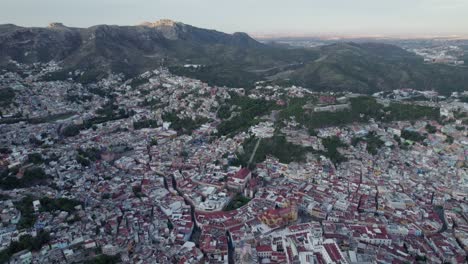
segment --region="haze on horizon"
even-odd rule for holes
[[[294,0],[290,1],[278,0],[201,0],[79,0],[4,0],[0,13],[0,24],[12,23],[22,26],[45,26],[51,22],[61,22],[68,26],[85,27],[100,24],[135,25],[145,21],[153,21],[166,18],[204,28],[210,28],[230,33],[240,31],[258,35],[302,35],[325,34],[407,36],[435,35],[440,36],[468,34],[468,0],[317,0]]]

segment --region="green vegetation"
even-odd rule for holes
[[[92,95],[88,95],[74,94],[69,94],[65,96],[65,100],[70,101],[68,102],[80,104],[84,102],[91,101],[93,97]]]
[[[54,121],[66,119],[76,114],[74,113],[76,112],[63,112],[65,113],[52,114],[44,117],[32,118],[27,119],[26,121],[32,124],[37,124],[54,122]]]
[[[39,124],[53,122],[58,120],[62,120],[72,116],[76,113],[72,112],[66,112],[64,113],[52,114],[47,116],[41,117],[29,118],[25,117],[21,117],[21,114],[17,115],[16,117],[0,119],[0,124],[12,124],[22,122],[27,122],[31,124]]]
[[[269,154],[270,155],[278,158],[281,163],[299,162],[305,161],[307,152],[324,155],[329,158],[336,165],[347,160],[343,155],[338,152],[337,148],[347,148],[347,145],[340,140],[337,136],[329,137],[322,140],[323,144],[327,151],[316,151],[309,147],[303,147],[287,142],[286,138],[282,135],[275,135],[274,137],[267,139],[261,139],[259,146],[255,155],[251,163],[255,164],[263,162]],[[243,145],[244,153],[237,153],[237,159],[233,165],[240,165],[244,167],[249,166],[248,162],[251,155],[252,154],[258,139],[254,137],[252,137],[245,140]],[[372,142],[375,140],[371,137]]]
[[[383,109],[386,113],[386,115],[383,120],[388,122],[391,121],[408,121],[421,119],[438,120],[440,117],[440,112],[439,108],[437,108],[412,104],[392,103],[391,102],[390,106]]]
[[[292,73],[289,78],[302,86],[324,91],[339,91],[352,89],[353,92],[372,93],[377,91],[397,89],[401,87],[411,87],[422,90],[432,89],[446,95],[454,91],[465,91],[468,85],[466,77],[468,73],[467,68],[436,64],[425,64],[421,57],[392,45],[376,43],[337,43],[335,44],[322,46],[318,48],[322,60],[317,60],[307,63],[302,67]]]
[[[75,207],[82,204],[80,201],[70,199],[66,198],[61,198],[53,199],[46,197],[40,199],[41,207],[41,211],[51,212],[60,211],[65,211],[70,213],[75,211]]]
[[[75,125],[76,124],[71,124],[67,126],[62,130],[62,135],[66,137],[72,137],[78,135],[81,129],[81,126]]]
[[[36,221],[36,217],[34,214],[33,201],[37,199],[32,196],[25,196],[21,201],[15,202],[15,206],[21,213],[21,218],[17,226],[19,230],[20,229],[26,229],[32,227]],[[41,211],[53,212],[58,210],[62,211],[66,211],[70,213],[75,211],[74,207],[81,204],[81,202],[65,198],[52,199],[47,197],[39,199],[41,206]]]
[[[433,134],[437,132],[437,131],[436,127],[429,124],[428,123],[425,127],[426,131],[429,133]]]
[[[93,94],[97,95],[101,97],[107,97],[109,96],[109,92],[108,91],[101,88],[95,88],[92,87],[88,88],[88,91]]]
[[[425,136],[420,134],[420,133],[413,131],[408,130],[404,129],[406,130],[402,130],[401,135],[401,137],[407,140],[413,141],[416,142],[421,142],[425,140],[426,138]]]
[[[54,58],[62,62],[65,69],[58,73],[45,76],[48,80],[69,78],[68,72],[78,69],[85,69],[84,73],[73,77],[77,82],[88,83],[96,80],[110,72],[123,73],[130,77],[162,65],[170,67],[171,72],[196,78],[212,85],[249,88],[253,86],[254,81],[268,79],[278,82],[288,82],[317,90],[330,91],[350,90],[354,92],[369,93],[406,87],[424,90],[433,89],[446,94],[456,91],[467,91],[467,68],[436,64],[425,64],[421,57],[396,46],[378,43],[339,43],[312,48],[292,48],[273,44],[269,45],[260,43],[241,33],[229,35],[218,32],[195,28],[185,25],[185,29],[175,26],[176,39],[159,38],[159,34],[150,28],[116,27],[107,27],[103,25],[80,30],[83,35],[91,35],[106,31],[92,46],[79,41],[78,32],[64,35],[60,31],[52,30],[39,31],[31,30],[29,39],[36,39],[35,43],[22,43],[12,37],[7,43],[8,49],[2,54],[1,59],[11,57],[21,61],[26,59],[24,55],[25,51],[35,51],[38,60],[49,61]],[[182,67],[186,63],[206,65],[198,68]],[[13,34],[18,29],[11,29]]]
[[[339,126],[349,124],[355,122],[363,122],[374,116],[382,107],[382,105],[378,104],[374,98],[368,97],[351,98],[351,109],[346,111],[334,112],[318,112],[306,113],[301,106],[306,102],[297,101],[282,112],[280,116],[283,118],[287,118],[291,115],[295,117],[298,122],[302,124],[310,130],[323,127],[332,126]]]
[[[217,117],[221,119],[226,119],[230,117],[231,116],[231,112],[230,109],[231,109],[230,105],[222,105],[219,109],[217,113]]]
[[[80,155],[77,155],[76,157],[76,161],[81,165],[85,167],[89,166],[91,164],[90,160],[87,159]]]
[[[16,208],[21,212],[21,218],[17,226],[18,229],[22,229],[29,228],[33,226],[36,220],[36,218],[34,215],[33,202],[35,199],[31,196],[26,196],[21,200],[15,203]]]
[[[338,148],[347,148],[347,145],[340,140],[338,136],[334,136],[322,139],[322,143],[326,150],[325,152],[321,153],[322,154],[327,157],[336,165],[343,162],[347,160],[346,156],[345,158],[340,152],[339,154]]]
[[[445,142],[451,144],[455,143],[454,142],[454,138],[452,136],[448,135],[447,136]]]
[[[10,105],[12,103],[15,96],[15,91],[11,88],[1,88],[0,91],[0,107],[6,107]]]
[[[278,158],[280,162],[284,163],[297,162],[305,161],[306,155],[307,152],[311,152],[314,150],[311,148],[307,148],[293,144],[287,141],[283,135],[276,135],[271,138],[261,139],[261,140],[254,157],[252,161],[255,164],[263,162],[266,158],[266,157],[270,155]],[[244,166],[245,168],[248,164],[248,162],[254,150],[256,144],[259,138],[252,137],[245,140],[243,146],[244,151],[242,154],[238,153],[237,155],[238,161],[235,163]]]
[[[230,211],[235,210],[247,204],[251,199],[248,198],[240,194],[237,194],[229,203],[223,210],[226,211]]]
[[[143,192],[142,191],[142,187],[140,186],[133,186],[132,189],[132,191],[135,196],[135,197],[140,198],[145,196]]]
[[[11,257],[13,255],[18,252],[25,250],[33,251],[37,251],[39,250],[50,241],[50,234],[44,230],[40,230],[35,238],[30,235],[25,235],[21,236],[18,242],[12,242],[9,247],[1,251],[0,252],[0,263],[7,263]]]
[[[65,69],[59,71],[48,73],[42,77],[43,82],[44,81],[65,81],[71,78],[74,82],[78,82],[84,84],[88,84],[97,82],[99,80],[107,75],[107,73],[103,71],[99,70],[88,70],[83,73],[79,75],[69,75],[69,72],[73,72],[73,70],[71,69]]]
[[[86,261],[85,264],[116,264],[120,262],[120,257],[118,256],[114,256],[100,255],[91,260]]]
[[[11,198],[9,195],[5,194],[0,194],[0,201],[4,201],[12,199]]]
[[[303,107],[307,100],[296,100],[289,104],[287,108],[281,111],[279,118],[286,119],[290,116],[294,116],[298,122],[302,124],[311,131],[314,129],[331,126],[340,126],[350,124],[356,122],[367,122],[372,118],[377,121],[385,122],[411,120],[417,120],[423,118],[435,120],[439,119],[439,109],[430,107],[398,103],[391,103],[387,108],[377,102],[375,98],[363,96],[350,99],[350,109],[345,111],[335,112],[306,112]]]
[[[281,111],[279,116],[283,119],[287,119],[290,117],[294,117],[298,119],[304,116],[305,112],[304,108],[304,105],[310,102],[315,102],[316,100],[315,98],[311,97],[305,97],[303,98],[289,98],[287,107]]]
[[[167,226],[169,230],[173,230],[174,227],[171,221],[169,220],[168,219]]]
[[[366,149],[370,154],[375,155],[377,154],[378,149],[380,149],[384,144],[384,142],[378,137],[374,131],[371,131],[364,137],[353,138],[351,142],[353,146],[356,146],[360,141],[364,141],[367,145]]]
[[[93,128],[95,125],[117,120],[127,118],[133,113],[128,112],[124,109],[120,109],[113,103],[115,103],[112,98],[111,100],[96,111],[97,116],[86,120],[85,119],[82,125],[70,124],[62,129],[62,135],[66,137],[72,137],[78,135],[80,131],[86,129]]]
[[[251,88],[255,81],[262,80],[280,73],[274,83],[285,83],[298,85],[311,88],[318,91],[335,91],[350,90],[356,92],[369,94],[378,91],[396,89],[400,87],[412,87],[423,90],[434,89],[444,94],[448,94],[453,91],[465,91],[468,85],[466,77],[468,72],[466,68],[435,64],[425,64],[421,58],[396,46],[377,43],[338,43],[311,49],[288,49],[270,46],[243,48],[241,53],[236,47],[215,46],[207,45],[200,47],[194,47],[189,45],[177,52],[179,58],[207,64],[207,66],[196,68],[186,68],[182,66],[175,66],[170,68],[171,72],[178,75],[183,75],[202,80],[211,85]],[[282,64],[297,64],[284,67],[278,66]],[[174,48],[181,48],[174,44]]]
[[[43,185],[47,183],[47,179],[49,178],[46,174],[42,168],[33,166],[25,169],[24,172],[23,177],[19,178],[16,177],[17,171],[4,171],[0,177],[0,186],[2,189],[11,190],[17,188],[24,188],[33,186],[38,185]]]
[[[163,108],[164,105],[167,105],[167,103],[162,103],[159,99],[151,98],[152,99],[145,98],[143,102],[140,103],[140,106],[146,106],[151,108],[152,109]]]
[[[422,256],[418,254],[415,258],[416,261],[420,262],[425,263],[427,262],[427,258],[426,256]]]
[[[61,70],[59,71],[51,72],[44,75],[42,78],[43,81],[64,81],[72,77],[69,75],[69,71],[65,70]]]
[[[6,147],[0,147],[0,154],[10,154],[12,152],[10,148]]]
[[[93,147],[84,149],[82,148],[78,149],[78,154],[83,155],[81,156],[85,157],[90,160],[93,161],[99,160],[101,157],[101,150],[95,147]]]
[[[157,128],[158,126],[158,122],[157,120],[149,119],[145,119],[147,120],[142,120],[133,122],[133,126],[135,130],[137,130],[145,128]]]
[[[169,122],[171,123],[170,127],[174,130],[178,132],[180,134],[190,134],[201,126],[210,121],[206,118],[198,117],[194,120],[190,118],[184,118],[182,119],[178,117],[176,113],[167,113],[162,116],[162,118],[165,122]]]
[[[94,147],[90,147],[92,148],[82,149],[83,148],[78,149],[76,158],[77,162],[81,164],[83,166],[88,166],[93,162],[100,160],[101,156],[101,150],[98,149]]]
[[[26,182],[30,181],[33,182],[39,180],[47,179],[47,176],[42,168],[38,167],[30,167],[32,168],[27,168],[24,173],[22,180],[26,181]]]
[[[218,134],[221,135],[232,136],[241,131],[246,131],[249,127],[258,123],[258,117],[265,115],[269,113],[273,110],[278,108],[275,102],[268,101],[260,99],[252,99],[248,97],[233,95],[232,96],[231,100],[227,102],[227,105],[221,106],[225,108],[222,113],[223,116],[231,116],[232,113],[225,109],[231,109],[231,106],[236,106],[241,109],[234,113],[237,114],[230,119],[224,120],[218,127]]]
[[[148,82],[150,80],[147,78],[136,77],[134,78],[133,78],[129,84],[132,88],[135,88],[139,86]]]
[[[28,156],[28,162],[35,164],[42,164],[44,161],[42,155],[39,153],[29,153]]]
[[[175,66],[170,68],[170,70],[173,74],[190,77],[201,80],[212,86],[220,86],[235,87],[252,88],[255,82],[262,78],[251,72],[246,71],[244,68],[239,65],[229,65],[225,64],[223,65],[213,65],[197,68],[188,68],[181,66]]]

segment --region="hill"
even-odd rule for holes
[[[23,63],[46,62],[52,60],[60,62],[65,72],[76,69],[84,70],[91,81],[112,72],[123,73],[129,78],[147,70],[163,65],[168,67],[175,73],[200,79],[214,85],[224,85],[234,87],[252,87],[255,81],[266,80],[276,83],[301,85],[316,90],[351,91],[368,93],[399,88],[433,89],[446,93],[457,90],[468,90],[468,68],[424,64],[422,58],[395,46],[375,43],[342,43],[307,49],[303,48],[291,48],[260,43],[244,33],[227,34],[213,30],[204,29],[168,20],[162,20],[154,23],[145,23],[135,26],[100,25],[87,28],[71,28],[59,23],[52,23],[46,28],[24,28],[9,24],[0,26],[0,67],[8,66],[10,59]],[[64,78],[64,74],[53,74],[50,78]],[[201,67],[183,67],[187,64],[203,65]]]
[[[324,46],[319,48],[321,56],[318,60],[309,63],[291,74],[290,78],[300,85],[323,91],[331,90],[335,91],[350,90],[363,93],[371,93],[377,91],[405,88],[412,88],[422,90],[436,90],[444,94],[454,91],[468,90],[468,68],[456,67],[445,65],[425,64],[422,58],[393,45],[374,43],[365,43],[361,44],[351,43],[341,43]]]

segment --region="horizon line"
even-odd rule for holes
[[[459,39],[461,40],[468,39],[468,33],[445,32],[431,33],[384,33],[361,33],[351,31],[347,32],[339,32],[335,31],[323,32],[294,32],[285,33],[284,30],[278,31],[239,31],[226,31],[214,28],[206,28],[201,26],[197,26],[166,18],[157,20],[155,21],[168,20],[204,29],[213,30],[231,34],[238,32],[244,32],[256,39],[278,39],[285,38],[283,39],[306,38],[332,38],[345,39],[353,38],[398,39],[432,39],[436,38]],[[120,26],[140,26],[149,21],[143,21],[132,25],[126,24],[105,23],[86,26],[80,25],[82,26],[69,25],[59,21],[52,21],[44,25],[32,25],[18,24],[10,22],[0,22],[0,25],[15,25],[15,26],[28,28],[29,27],[46,28],[54,23],[58,23],[62,24],[66,27],[75,28],[88,28],[101,25]]]
[[[310,33],[268,33],[248,32],[248,34],[254,38],[267,40],[270,39],[306,39],[310,38],[327,39],[334,39],[332,38],[341,39],[363,38],[382,39],[459,39],[461,40],[468,39],[468,34],[446,33],[397,33],[387,34],[383,33],[379,34],[371,33],[340,33],[332,32]]]

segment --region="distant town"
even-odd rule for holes
[[[313,92],[305,87],[278,85],[260,81],[251,89],[212,86],[197,80],[171,74],[167,68],[158,68],[128,80],[122,74],[112,74],[98,82],[86,81],[87,71],[69,71],[63,80],[55,80],[53,73],[61,68],[54,62],[28,65],[12,62],[15,68],[0,72],[0,250],[0,263],[334,263],[466,263],[468,247],[468,92],[454,92],[446,96],[434,91],[416,91],[410,87],[366,95],[348,92]],[[431,63],[463,64],[457,47],[412,50]],[[197,69],[202,65],[186,64]]]
[[[400,37],[366,36],[318,36],[314,37],[298,36],[283,37],[279,36],[258,35],[258,39],[266,43],[272,42],[293,47],[317,47],[337,42],[355,42],[359,43],[372,42],[386,43],[399,46],[423,58],[425,63],[434,63],[451,65],[456,66],[464,66],[465,62],[468,57],[468,37],[453,38],[447,37],[415,37],[408,39]]]

